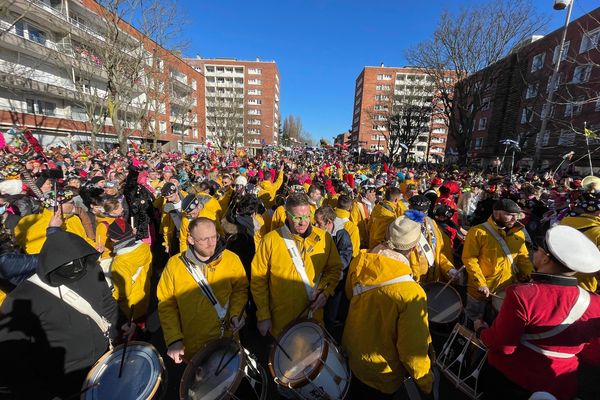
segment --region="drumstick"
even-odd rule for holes
[[[489,296],[491,296],[499,299],[504,300],[504,297],[498,295],[494,293],[493,294],[490,290]],[[474,288],[474,289],[478,289],[478,287],[472,285],[468,285],[467,287]]]
[[[67,400],[80,399],[83,394],[92,389],[100,384],[99,380],[98,382],[95,383],[82,389],[80,392],[73,394],[68,397],[65,398],[65,400]]]
[[[239,353],[239,349],[237,349],[227,361],[222,367],[215,372],[215,376],[218,376],[227,366],[238,354]]]
[[[119,371],[118,378],[121,378],[122,374],[127,347],[129,340],[129,336],[124,343],[122,358],[121,359]],[[129,322],[128,326],[131,326],[133,318],[134,308],[135,304],[132,304],[130,311]]]
[[[294,321],[300,318],[304,312],[314,304],[319,296],[321,294],[326,290],[329,285],[329,283],[328,283],[320,290],[319,290],[315,296],[315,298],[308,303],[304,308],[293,320]]]
[[[291,362],[292,360],[291,356],[287,353],[283,347],[282,347],[277,338],[276,339],[270,331],[268,331],[269,336],[271,337],[276,345],[284,354]]]
[[[445,289],[450,285],[453,280],[454,279],[452,279],[448,281],[438,293],[432,300],[432,301],[438,298]],[[465,267],[464,265],[459,269],[457,270],[457,274],[461,272]]]

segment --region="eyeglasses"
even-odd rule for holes
[[[303,222],[310,221],[310,215],[308,216],[296,216],[287,211],[287,214],[294,223],[298,223]]]
[[[215,235],[203,238],[197,238],[193,236],[192,237],[194,241],[197,241],[201,243],[215,242],[219,240],[220,237],[219,234],[217,234]]]

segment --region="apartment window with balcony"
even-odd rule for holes
[[[249,120],[248,123],[250,125],[261,125],[261,120],[257,119],[251,119],[253,120]]]
[[[583,107],[584,101],[583,99],[579,99],[575,101],[567,103],[565,107],[565,112],[564,116],[566,117],[570,117],[578,115],[581,113]]]
[[[522,111],[521,115],[521,119],[520,123],[523,124],[529,123],[532,122],[533,118],[533,110],[530,108],[523,108]]]
[[[243,68],[241,67],[236,67],[235,69],[235,73],[238,74],[242,74],[243,72]]]
[[[388,111],[388,106],[382,105],[375,105],[374,108],[375,111]]]
[[[215,72],[215,68],[212,66],[206,66],[205,69],[207,73],[213,73]]]
[[[569,129],[563,129],[565,130],[561,130],[558,140],[557,146],[573,146],[575,142],[576,133],[573,130]]]
[[[531,72],[535,72],[543,68],[545,59],[545,52],[536,55],[533,57],[532,62]]]
[[[255,109],[252,109],[248,110],[248,115],[261,115],[261,110]]]
[[[248,82],[248,84],[253,85],[260,85],[262,84],[262,80],[258,79],[249,79]]]
[[[481,149],[483,144],[483,138],[479,137],[474,139],[474,146],[473,144],[474,149]]]
[[[389,85],[383,85],[379,84],[381,85],[376,85],[376,90],[383,91],[389,91],[391,90],[391,86]]]
[[[228,73],[233,73],[233,68],[231,67],[225,67],[225,72]]]
[[[598,47],[600,36],[600,29],[596,29],[596,30],[589,32],[584,33],[582,39],[580,47],[579,53],[583,53]]]
[[[262,73],[262,70],[259,68],[249,68],[248,70],[248,74],[259,75],[263,74]]]
[[[247,94],[250,95],[262,95],[262,90],[260,89],[248,89]]]
[[[561,61],[563,61],[567,59],[570,43],[570,41],[568,41],[564,43],[563,51],[561,59]],[[556,63],[558,59],[558,55],[560,51],[560,44],[556,46],[555,46],[553,54],[552,64],[556,64]]]
[[[216,72],[221,73],[225,72],[224,71],[224,67],[216,67]]]
[[[47,35],[44,31],[28,22],[26,21],[20,20],[15,23],[15,33],[19,36],[23,37],[44,46],[46,45]]]
[[[388,74],[378,74],[377,76],[377,80],[390,80],[392,79],[392,75]]]
[[[262,104],[262,100],[260,99],[248,99],[247,104],[252,105],[260,105]]]
[[[574,71],[572,82],[573,83],[581,83],[586,82],[589,80],[592,69],[592,64],[587,64],[589,65],[581,65],[576,67]]]
[[[36,99],[26,99],[27,108],[27,112],[31,114],[37,114],[50,116],[54,116],[56,113],[56,104],[52,102],[45,101]]]
[[[375,98],[376,101],[389,101],[389,97],[385,95],[376,95]]]
[[[479,119],[478,128],[478,130],[485,130],[487,127],[487,118],[483,117]]]
[[[535,98],[538,94],[539,84],[539,82],[536,82],[528,84],[525,97],[527,99]]]

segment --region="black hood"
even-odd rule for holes
[[[65,231],[61,229],[47,235],[47,238],[43,246],[39,255],[39,264],[37,272],[43,282],[50,283],[48,275],[62,265],[75,260],[88,257],[97,259],[100,255],[92,246],[79,236]]]

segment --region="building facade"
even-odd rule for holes
[[[600,7],[569,24],[556,82],[552,85],[551,78],[558,59],[563,27],[545,36],[536,36],[524,43],[519,44],[503,59],[481,71],[493,70],[496,81],[481,95],[488,100],[488,106],[475,114],[470,156],[473,162],[483,166],[489,165],[497,158],[503,158],[505,150],[512,159],[512,149],[503,144],[508,139],[519,143],[519,148],[515,150],[516,167],[527,168],[533,166],[536,144],[541,146],[541,167],[553,169],[562,161],[562,156],[574,150],[574,165],[589,173],[587,151],[588,145],[595,165],[600,161],[600,142],[597,138],[584,136],[584,126],[600,137]],[[542,118],[548,118],[547,129],[540,135]],[[552,102],[548,103],[549,92],[553,92]],[[478,72],[468,79],[478,80]]]
[[[0,16],[0,129],[29,128],[40,140],[43,145],[61,144],[65,145],[88,144],[93,134],[99,147],[118,143],[118,135],[134,142],[155,142],[161,145],[171,143],[179,148],[183,141],[189,151],[204,140],[204,76],[174,54],[162,48],[131,26],[122,21],[112,25],[110,13],[93,0],[16,0],[8,3],[8,11]],[[118,42],[111,41],[118,36]]]
[[[205,76],[206,118],[206,142],[221,147],[246,147],[252,155],[263,146],[272,144],[277,145],[279,141],[280,115],[280,79],[276,63],[272,61],[246,61],[231,59],[203,59],[198,57],[193,59],[185,59],[191,66]]]
[[[403,119],[418,119],[416,139],[409,150],[409,159],[416,161],[430,161],[443,160],[445,152],[447,137],[447,120],[441,112],[436,112],[439,108],[433,78],[427,75],[424,70],[408,67],[401,68],[381,66],[377,67],[365,67],[355,81],[355,93],[352,126],[349,142],[353,151],[378,152],[387,153],[389,136],[387,127],[389,119],[395,114],[399,114]]]

